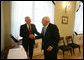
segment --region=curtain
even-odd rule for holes
[[[75,21],[74,32],[78,33],[79,34],[83,34],[83,3],[81,1],[80,6],[80,7],[78,11],[76,12],[75,17]]]
[[[25,17],[28,16],[31,18],[31,23],[35,24],[38,31],[41,32],[42,27],[42,23],[41,22],[43,17],[45,16],[49,16],[51,20],[51,23],[54,23],[54,3],[53,5],[52,1],[12,1],[11,4],[11,33],[15,38],[19,40],[20,39],[23,37],[20,37],[20,26],[23,24],[25,24]]]
[[[35,3],[34,7],[35,5],[34,10],[34,23],[36,26],[39,32],[41,32],[42,27],[42,23],[40,22],[42,22],[42,18],[45,16],[49,16],[51,20],[51,21],[49,22],[54,23],[54,4],[50,1],[40,1],[42,2],[38,1],[35,1]]]

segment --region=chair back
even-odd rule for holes
[[[72,36],[66,36],[67,44],[69,44],[70,40],[73,44],[73,40]]]
[[[63,43],[63,45],[65,45],[64,38],[65,37],[60,37],[60,41],[64,42]]]

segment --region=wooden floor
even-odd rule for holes
[[[81,52],[82,53],[79,53],[79,49],[77,47],[75,50],[75,54],[72,53],[72,56],[71,56],[69,51],[67,51],[64,53],[64,55],[65,53],[64,58],[63,57],[63,55],[62,51],[60,49],[58,52],[57,59],[78,59],[83,59],[83,45],[80,46]],[[43,55],[33,56],[33,59],[44,59],[44,55],[42,54]]]

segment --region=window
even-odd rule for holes
[[[25,17],[28,16],[31,18],[31,23],[35,24],[36,28],[37,28],[38,32],[41,32],[42,27],[42,23],[41,22],[43,17],[45,16],[49,16],[51,20],[51,21],[49,22],[54,23],[54,3],[53,5],[52,1],[12,1],[11,4],[11,33],[15,38],[19,40],[20,38],[21,40],[20,33],[20,26],[23,24],[25,24]]]
[[[75,17],[75,21],[74,32],[78,33],[79,34],[83,34],[83,4],[84,3],[80,2],[80,7],[78,11],[76,12]]]

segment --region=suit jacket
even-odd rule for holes
[[[35,39],[30,39],[29,36],[29,31],[26,24],[22,25],[21,24],[20,31],[20,36],[23,37],[22,45],[27,46],[29,45],[27,44],[34,44],[35,43]],[[34,24],[31,24],[31,33],[34,34],[40,35],[39,31],[38,33],[37,30]]]
[[[49,24],[45,33],[45,34],[44,36],[42,32],[40,36],[36,36],[36,39],[41,38],[42,38],[42,49],[47,49],[49,47],[47,46],[52,46],[54,50],[55,49],[58,50],[58,44],[60,36],[59,33],[58,27],[56,25],[49,23]]]

